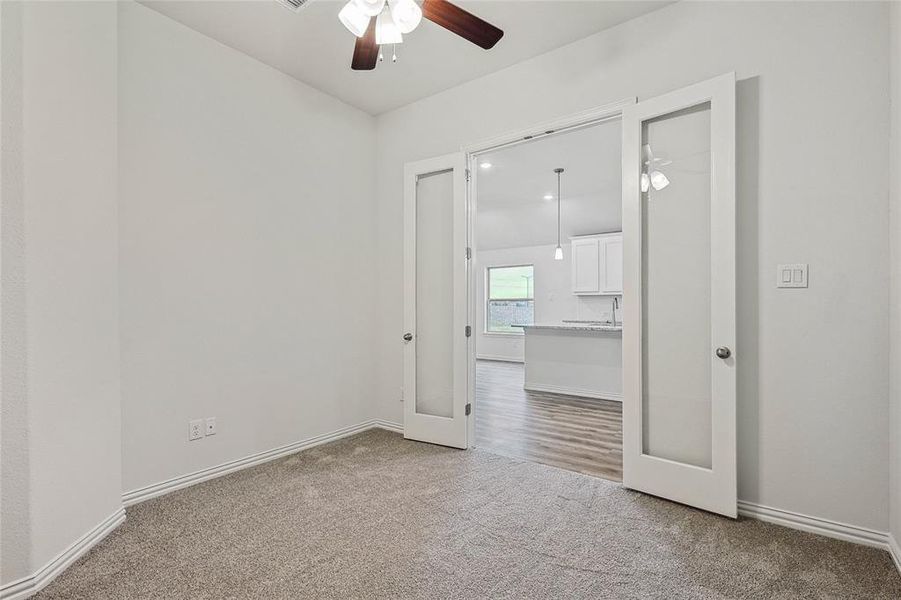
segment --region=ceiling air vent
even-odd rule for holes
[[[299,12],[302,7],[311,0],[275,0],[280,4],[294,12]]]

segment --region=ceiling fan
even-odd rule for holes
[[[502,30],[446,0],[424,0],[421,7],[413,0],[349,0],[339,13],[339,20],[357,37],[351,66],[352,70],[372,70],[382,58],[380,46],[402,44],[404,34],[412,32],[419,24],[423,17],[487,50],[493,47],[505,34]],[[395,52],[393,60],[397,61]]]

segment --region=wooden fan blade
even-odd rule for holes
[[[356,39],[353,57],[351,66],[353,70],[373,70],[377,63],[379,47],[376,43],[375,29],[376,23],[376,19],[371,17],[369,25],[363,37]]]
[[[435,23],[485,49],[490,49],[503,37],[504,32],[500,29],[446,0],[425,0],[422,6],[423,16]]]

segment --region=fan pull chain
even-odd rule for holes
[[[396,44],[394,44],[392,50],[393,55],[392,56],[392,62],[396,63],[397,61]]]
[[[383,53],[381,47],[379,47],[379,50],[378,61],[381,62],[385,59],[384,58]]]

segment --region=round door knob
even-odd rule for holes
[[[412,340],[413,339],[413,335],[410,333],[405,333],[403,337],[403,340],[408,342]]]
[[[731,350],[727,347],[723,346],[716,349],[716,355],[718,358],[725,359],[729,358],[731,355]]]

